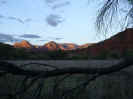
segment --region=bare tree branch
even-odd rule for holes
[[[107,34],[107,33],[110,28],[111,30],[113,25],[112,23],[114,22],[117,23],[115,22],[119,20],[124,23],[121,24],[125,24],[122,27],[122,29],[129,28],[133,27],[133,9],[132,11],[133,7],[133,0],[124,0],[126,1],[122,0],[105,0],[105,4],[103,6],[99,11],[99,13],[96,20],[96,27],[98,31],[99,32],[103,32],[101,33]],[[119,15],[118,12],[122,11],[121,10],[122,7],[124,11],[122,14],[122,18],[123,17],[125,18],[119,19]],[[123,8],[124,5],[128,5],[128,8]],[[130,18],[132,20],[127,20]],[[130,27],[129,25],[130,23]]]

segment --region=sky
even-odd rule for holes
[[[116,29],[111,33],[105,37],[106,36],[97,35],[95,24],[97,14],[99,9],[102,5],[103,4],[103,0],[93,0],[93,3],[88,0],[36,0],[0,0],[0,42],[3,42],[12,44],[15,42],[19,42],[23,40],[28,40],[31,44],[38,45],[42,45],[46,43],[46,42],[53,41],[60,43],[73,43],[81,45],[81,44],[98,42],[107,38],[113,35],[119,31],[119,29]]]

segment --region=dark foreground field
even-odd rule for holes
[[[130,67],[125,69],[111,74],[101,76],[94,80],[90,81],[89,80],[92,76],[96,76],[97,75],[73,74],[69,74],[42,79],[43,78],[38,79],[37,81],[31,78],[28,79],[23,76],[15,76],[10,74],[4,75],[4,76],[0,78],[0,93],[2,93],[0,99],[27,99],[133,99],[133,66]],[[75,61],[63,60],[64,61],[56,60],[43,61],[43,60],[38,61],[34,61],[31,60],[27,61],[7,61],[16,64],[19,66],[22,64],[33,63],[49,64],[58,68],[77,67],[81,67],[85,68],[89,66],[90,67],[98,67],[96,68],[106,67],[110,66],[119,62],[119,60],[81,60]],[[9,93],[15,94],[15,92],[18,92],[26,87],[31,84],[33,86],[23,93],[15,96],[5,96],[2,94]],[[24,68],[28,69],[37,69],[42,70],[43,68],[42,66],[35,64],[37,65],[29,65]],[[36,83],[32,83],[33,82],[34,82]]]

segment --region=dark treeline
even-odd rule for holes
[[[6,44],[0,43],[0,59],[5,59],[14,60],[14,59],[16,60],[20,60],[33,59],[33,60],[36,59],[34,60],[47,59],[45,60],[56,59],[54,60],[58,59],[62,59],[60,60],[67,59],[88,59],[88,55],[87,54],[85,55],[81,54],[83,55],[75,53],[72,51],[64,51],[60,50],[54,51],[34,51],[23,48],[14,48],[13,46]],[[73,53],[75,54],[71,55],[71,53]]]
[[[99,55],[95,56],[92,56],[89,52],[79,51],[81,52],[73,51],[64,51],[60,50],[54,51],[35,51],[29,50],[22,48],[14,48],[13,46],[6,44],[0,43],[0,59],[3,60],[25,60],[29,59],[34,60],[39,60],[43,59],[48,60],[74,60],[95,59],[121,59],[122,57],[129,56],[133,56],[133,52],[132,50],[128,50],[124,52],[122,53],[124,54],[120,54],[117,52],[102,51]]]

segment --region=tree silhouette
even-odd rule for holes
[[[98,30],[98,31],[102,32],[106,32],[107,34],[107,30],[111,28],[113,21],[116,21],[116,17],[118,21],[118,17],[116,16],[121,16],[121,15],[125,17],[119,21],[122,21],[123,22],[123,26],[124,30],[126,28],[132,27],[133,25],[133,19],[132,21],[133,17],[133,0],[106,0],[104,4],[100,10],[99,9],[99,13],[96,20],[96,26]],[[128,8],[124,7],[125,4],[126,6],[127,4]],[[122,14],[123,13],[125,14]]]

